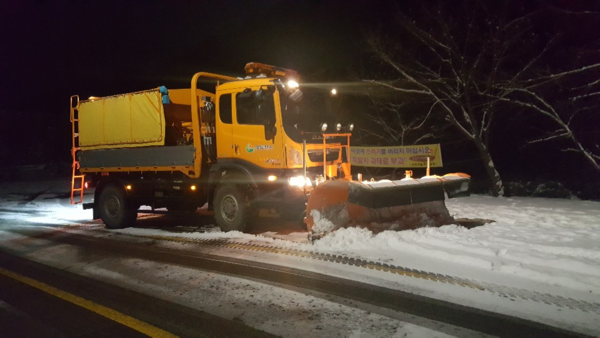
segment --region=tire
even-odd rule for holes
[[[214,215],[217,225],[219,225],[222,231],[239,231],[243,232],[248,229],[249,225],[255,216],[256,212],[251,208],[251,196],[248,188],[230,183],[226,182],[221,182],[216,188],[214,200]]]
[[[108,229],[120,229],[132,226],[134,224],[137,217],[137,209],[130,204],[126,199],[123,190],[114,185],[108,185],[101,193],[99,199],[99,209],[101,218]]]

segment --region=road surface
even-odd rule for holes
[[[159,245],[160,240],[119,235],[106,230],[99,223],[42,225],[20,220],[11,224],[3,223],[0,262],[0,324],[10,336],[93,336],[104,335],[127,336],[271,336],[423,336],[506,336],[514,337],[539,336],[550,337],[579,336],[574,333],[534,322],[476,309],[363,282],[303,270],[281,264],[286,258],[274,252],[272,263],[256,261],[242,253],[232,256],[225,247],[183,245],[176,247]],[[192,217],[152,216],[141,217],[136,226],[144,228],[162,228],[166,234],[209,225],[210,217],[200,212]],[[267,213],[261,218],[262,231],[282,232],[299,230]]]

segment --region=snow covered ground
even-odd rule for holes
[[[447,206],[456,218],[489,219],[495,222],[469,229],[456,225],[396,232],[390,231],[374,235],[363,229],[343,229],[329,235],[315,243],[314,249],[330,252],[352,254],[375,260],[379,260],[423,270],[438,271],[442,268],[445,273],[455,274],[458,267],[475,268],[495,276],[518,277],[551,285],[600,294],[600,203],[570,200],[516,197],[512,198],[495,198],[487,196],[473,196],[447,201]],[[449,264],[454,266],[449,269],[443,268]]]
[[[528,319],[592,335],[600,335],[600,326],[597,321],[600,316],[600,203],[588,201],[518,197],[508,198],[495,198],[487,196],[473,196],[447,201],[451,214],[457,218],[487,219],[495,222],[469,229],[455,224],[438,228],[424,228],[399,232],[387,231],[375,235],[364,229],[341,229],[311,244],[306,241],[306,233],[278,234],[270,231],[256,236],[237,232],[223,233],[217,228],[204,228],[181,233],[169,232],[160,229],[132,228],[117,231],[128,236],[177,236],[192,239],[222,238],[241,243],[273,245],[280,248],[305,250],[318,253],[327,253],[387,264],[426,273],[435,273],[467,280],[474,288],[418,277],[315,260],[310,258],[289,256],[273,258],[273,254],[253,251],[244,253],[244,258],[276,264],[289,265],[294,267],[362,281]],[[40,187],[23,186],[20,193],[0,185],[0,210],[14,211],[10,213],[0,213],[0,224],[8,224],[10,220],[44,225],[63,225],[86,222],[91,217],[91,213],[69,205],[67,200],[56,198],[55,188],[44,188],[45,194],[31,196],[32,191],[40,191]],[[239,249],[223,249],[218,254],[239,256]],[[187,245],[180,243],[164,243],[156,245],[176,246]],[[424,331],[413,330],[415,336]],[[299,297],[298,302],[307,302]]]

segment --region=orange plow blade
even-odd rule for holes
[[[395,181],[361,182],[341,180],[326,181],[312,190],[307,202],[306,223],[310,239],[315,240],[339,228],[348,227],[366,227],[375,233],[387,230],[404,230],[422,227],[436,227],[454,223],[454,219],[450,214],[444,203],[445,198],[468,196],[470,179],[468,175],[460,173],[446,175],[442,177],[428,177],[420,179],[406,179]]]

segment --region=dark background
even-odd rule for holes
[[[76,94],[83,98],[115,94],[152,88],[162,85],[173,88],[189,87],[189,81],[195,72],[204,71],[241,77],[245,63],[253,61],[299,70],[305,80],[333,81],[346,78],[347,71],[362,55],[363,32],[366,26],[385,20],[396,6],[394,2],[297,1],[57,1],[4,1],[0,2],[0,29],[3,33],[0,44],[0,132],[2,165],[45,163],[55,161],[70,161],[70,146],[69,97]]]
[[[64,1],[0,0],[0,11],[0,117],[0,167],[49,163],[70,163],[71,134],[69,117],[69,97],[76,94],[83,98],[136,91],[164,85],[170,88],[189,87],[189,81],[195,72],[204,71],[241,77],[245,63],[255,61],[297,70],[301,73],[303,82],[339,83],[359,80],[370,74],[369,68],[373,63],[365,41],[370,32],[394,33],[386,30],[398,11],[408,12],[418,2],[400,1],[345,1],[329,0],[295,1],[275,0],[253,1]],[[519,149],[514,138],[502,138],[519,127],[509,125],[500,130],[492,148],[501,174],[511,180],[543,178],[573,183],[575,189],[586,182],[580,177],[598,174],[589,170],[578,154],[562,154],[556,145]],[[452,143],[443,144],[445,170],[470,172],[480,176],[482,167],[477,155],[470,152],[470,145],[458,140]],[[551,4],[560,8],[576,11],[597,7],[597,1],[556,1],[549,2],[524,1],[533,9]],[[346,99],[345,113],[359,121],[369,106],[359,99]],[[565,27],[549,18],[547,27],[577,31],[578,27]],[[353,94],[360,93],[361,89],[353,86]],[[573,179],[564,179],[565,175],[572,175]],[[579,31],[586,31],[589,23]]]

